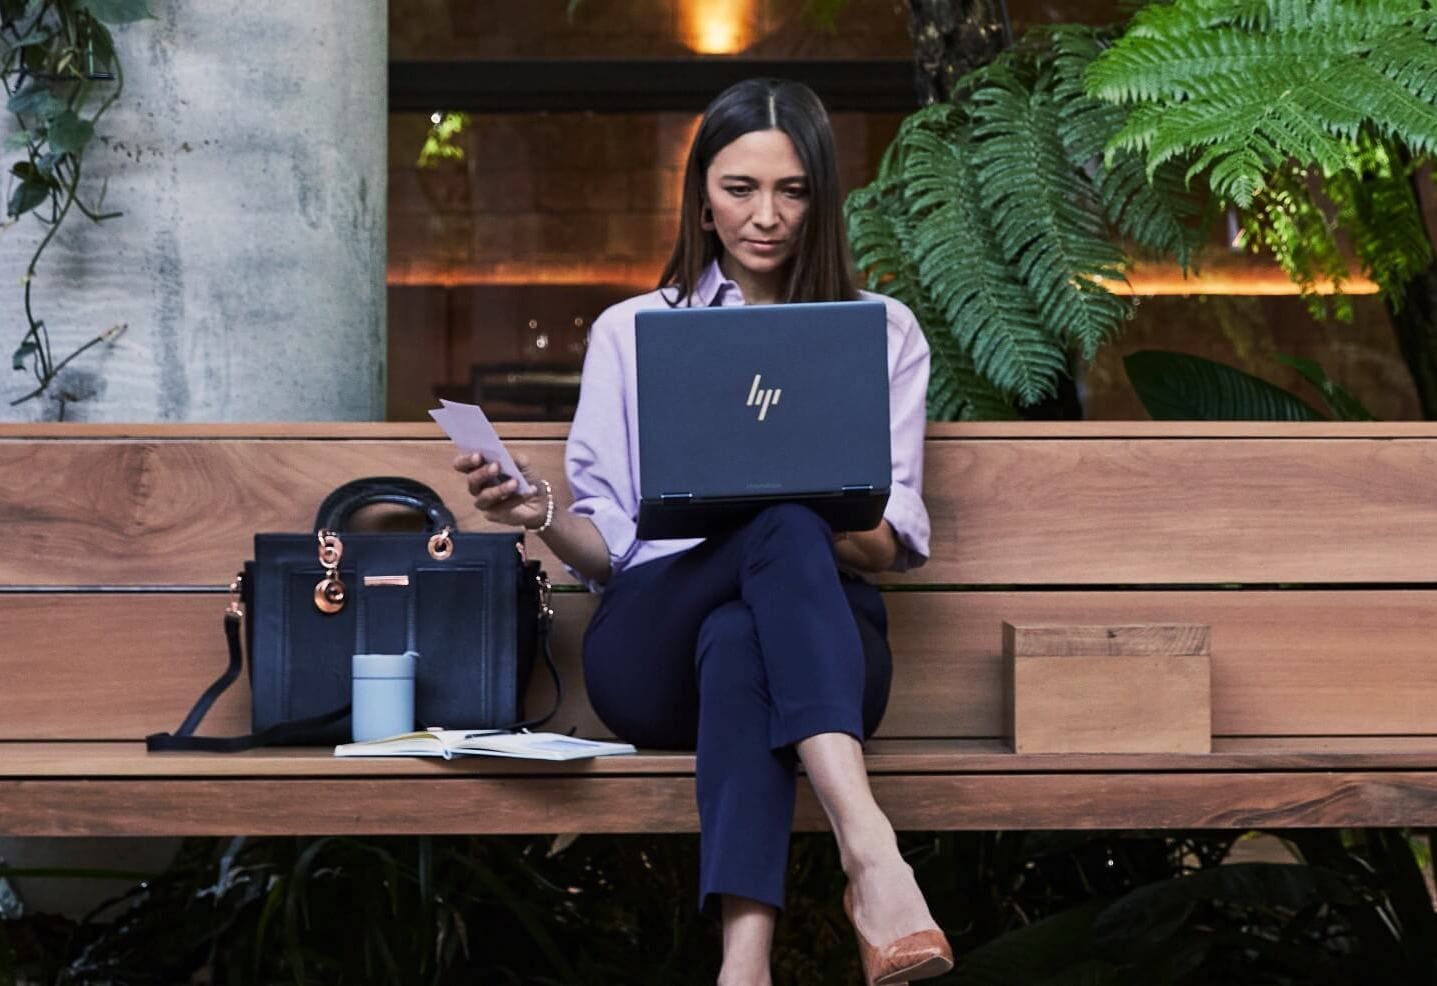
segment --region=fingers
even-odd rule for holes
[[[480,464],[467,466],[467,485],[471,496],[477,497],[483,492],[514,482],[507,477],[503,477],[498,462],[486,461],[475,455]]]
[[[491,522],[506,524],[523,524],[527,518],[521,514],[536,502],[539,494],[532,492],[526,497],[518,497],[519,479],[501,474],[499,463],[484,459],[480,453],[465,453],[457,456],[452,463],[454,469],[465,476],[467,489],[477,509]],[[530,460],[523,455],[516,457],[515,463],[528,478],[532,478]]]
[[[485,464],[483,457],[477,453],[461,453],[454,458],[452,466],[455,471],[466,474]]]
[[[518,485],[517,480],[507,479],[501,482],[491,482],[491,485],[482,485],[476,490],[474,477],[470,478],[471,492],[474,496],[476,506],[482,510],[493,509],[516,495],[518,491]]]

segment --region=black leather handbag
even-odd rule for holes
[[[549,582],[538,562],[526,559],[522,533],[461,533],[441,498],[425,484],[397,477],[373,477],[348,482],[329,495],[317,511],[313,534],[257,533],[253,558],[231,586],[232,600],[224,618],[230,665],[202,695],[178,730],[147,737],[147,749],[233,751],[266,745],[336,744],[349,741],[352,654],[418,651],[415,691],[416,725],[450,728],[526,728],[544,723],[553,713],[524,720],[523,699],[536,656],[542,654],[554,682],[556,711],[563,691],[547,640],[552,619]],[[235,737],[197,737],[192,735],[217,697],[238,678],[248,648],[253,734]],[[398,504],[425,516],[424,532],[348,533],[345,529],[356,511],[377,504]]]

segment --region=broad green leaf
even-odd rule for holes
[[[15,187],[11,194],[7,209],[9,217],[17,217],[43,203],[50,195],[53,186],[38,179],[29,179],[23,181]]]
[[[30,87],[10,98],[7,105],[9,111],[18,115],[26,115],[39,116],[47,119],[55,116],[65,110],[65,103],[54,96],[48,87],[42,84],[32,84]]]
[[[1299,421],[1322,420],[1322,416],[1295,395],[1258,378],[1221,363],[1181,353],[1148,350],[1131,354],[1123,360],[1127,375],[1145,408],[1154,420],[1230,421],[1235,420],[1272,421]]]
[[[146,0],[77,0],[77,8],[90,12],[99,21],[111,24],[121,24],[145,19],[149,19],[153,16],[148,9]]]
[[[92,137],[94,132],[93,122],[82,118],[69,109],[53,119],[48,132],[48,137],[51,147],[58,153],[79,153]]]
[[[13,353],[12,366],[15,371],[24,371],[27,360],[40,349],[33,338],[27,337]]]
[[[4,144],[6,151],[14,151],[26,148],[33,136],[28,130],[20,130],[7,136]]]
[[[1138,887],[1107,907],[1091,924],[1090,939],[1099,950],[1137,941],[1159,946],[1166,943],[1199,903],[1222,901],[1296,911],[1322,903],[1341,906],[1356,903],[1354,891],[1339,875],[1315,866],[1273,863],[1234,863],[1207,869],[1184,877]]]
[[[1017,984],[1063,982],[1067,975],[1080,970],[1085,977],[1093,975],[1092,954],[1088,950],[1094,919],[1109,905],[1107,900],[1094,899],[1026,926],[1008,932],[974,949],[963,960],[962,981],[969,986],[1017,986]],[[1117,971],[1109,968],[1087,982],[1115,984],[1122,981],[1111,974]]]
[[[1274,359],[1295,369],[1319,390],[1325,402],[1339,420],[1350,421],[1371,421],[1376,419],[1355,396],[1331,379],[1317,362],[1309,359],[1276,354]]]

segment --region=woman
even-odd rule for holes
[[[877,590],[857,574],[919,565],[927,558],[928,519],[920,497],[928,348],[910,310],[886,297],[894,483],[884,519],[874,530],[835,535],[814,512],[790,504],[773,508],[731,534],[702,541],[637,541],[638,477],[634,350],[634,313],[647,308],[856,300],[843,225],[832,137],[827,115],[812,90],[791,82],[748,80],[725,91],[707,108],[688,156],[678,241],[656,291],[616,304],[594,321],[566,458],[573,503],[556,512],[551,484],[519,462],[535,490],[519,497],[516,481],[475,455],[455,460],[477,505],[489,520],[528,528],[602,597],[583,643],[585,676],[592,707],[618,737],[651,748],[696,749],[701,838],[701,906],[722,912],[724,954],[719,984],[768,984],[771,938],[782,899],[798,760],[802,763],[834,830],[848,883],[843,901],[857,932],[868,982],[897,983],[938,975],[952,967],[952,954],[897,846],[894,830],[870,793],[860,743],[875,730],[887,700],[891,670],[883,602]]]

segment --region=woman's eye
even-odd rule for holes
[[[784,190],[785,194],[792,199],[802,199],[807,197],[808,191],[805,187],[791,187]]]
[[[724,190],[729,194],[736,197],[743,197],[750,193],[751,189],[746,186],[729,186]]]

